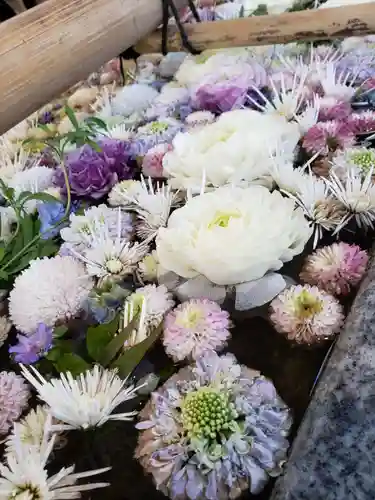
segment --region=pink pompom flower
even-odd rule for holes
[[[271,310],[270,319],[277,331],[296,343],[312,345],[328,339],[338,332],[344,320],[343,309],[337,299],[314,286],[306,285],[296,285],[286,289],[281,293],[271,302],[270,309]]]
[[[22,413],[28,405],[28,401],[30,394],[28,387],[23,378],[13,372],[8,372],[4,371],[0,373],[0,435],[6,435],[15,421],[18,420]]]
[[[207,351],[212,350],[220,350],[224,348],[230,335],[229,329],[231,325],[228,312],[222,310],[217,303],[206,299],[192,299],[183,303],[167,314],[164,323],[164,330],[163,343],[167,354],[175,361],[181,361],[185,359],[194,360]]]
[[[147,152],[143,159],[142,166],[142,174],[147,177],[158,178],[164,177],[163,168],[163,159],[166,153],[173,149],[171,145],[167,143],[161,143],[163,144],[158,144],[147,151]]]
[[[349,102],[345,101],[340,101],[333,97],[323,97],[319,99],[319,121],[344,120],[348,118],[351,114],[351,106]]]
[[[359,113],[354,113],[348,118],[348,123],[351,128],[356,135],[362,134],[375,133],[375,112],[370,110]]]
[[[319,122],[308,130],[303,139],[303,146],[306,151],[313,154],[318,153],[322,155],[326,155],[338,149],[344,149],[353,146],[355,139],[353,129],[349,123],[332,120],[331,121]]]
[[[311,285],[315,285],[329,293],[336,295],[347,295],[353,287],[357,286],[361,280],[365,272],[368,261],[368,254],[357,245],[353,245],[343,242],[339,242],[319,249],[309,256],[307,258],[300,275],[302,281]]]

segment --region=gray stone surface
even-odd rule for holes
[[[375,500],[375,263],[373,259],[366,278],[363,282],[343,330],[333,350],[332,355],[320,379],[311,402],[293,445],[289,462],[282,477],[277,481],[271,500]]]

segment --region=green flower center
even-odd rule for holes
[[[150,133],[155,134],[165,132],[169,127],[169,125],[167,123],[163,122],[155,122],[150,125]]]
[[[368,151],[355,152],[351,154],[350,158],[353,163],[357,166],[359,167],[362,172],[362,173],[367,174],[370,169],[375,166],[375,153],[372,151],[366,150]]]
[[[225,212],[217,211],[214,217],[208,225],[208,228],[211,229],[215,227],[220,227],[224,228],[228,227],[229,224],[232,219],[237,219],[241,217],[239,213],[237,212]]]
[[[111,259],[106,262],[106,267],[108,271],[112,274],[119,274],[123,270],[123,266],[122,262],[118,259]]]
[[[229,429],[230,423],[238,416],[234,408],[234,405],[230,403],[227,395],[211,388],[207,387],[191,393],[187,395],[182,405],[182,416],[183,426],[190,437],[205,438],[214,439],[219,432]]]
[[[18,487],[17,491],[15,491],[10,495],[9,499],[13,499],[17,500],[19,498],[23,497],[23,493],[27,493],[27,498],[29,498],[32,500],[40,500],[42,499],[42,495],[39,488],[37,486],[27,483],[22,486]]]
[[[307,291],[303,290],[295,299],[295,305],[297,314],[302,318],[309,318],[321,312],[323,308],[323,302]]]
[[[185,328],[191,329],[195,327],[200,320],[204,317],[204,314],[200,308],[191,306],[186,309],[183,313],[179,314],[176,320],[176,323]]]

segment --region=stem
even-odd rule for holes
[[[63,159],[61,159],[61,168],[64,176],[64,180],[67,194],[67,200],[66,207],[64,215],[65,218],[69,215],[71,204],[71,193],[68,175],[66,167],[64,163]]]

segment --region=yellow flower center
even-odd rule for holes
[[[241,217],[239,213],[237,212],[225,212],[217,211],[214,217],[208,225],[208,228],[211,229],[215,227],[221,227],[223,228],[228,227],[229,224],[232,219],[237,219]]]
[[[191,307],[184,311],[184,314],[180,314],[176,320],[176,323],[185,328],[189,329],[193,329],[197,324],[203,317],[203,313],[202,312],[199,308]]]
[[[295,302],[296,311],[299,316],[306,319],[311,317],[321,312],[323,308],[323,302],[319,299],[304,289],[300,294],[296,297]]]

